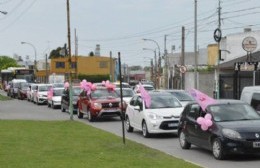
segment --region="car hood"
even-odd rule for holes
[[[176,117],[180,117],[181,112],[182,114],[183,108],[161,108],[159,109],[146,109],[146,112],[151,112],[156,114],[160,116],[169,117],[173,116]]]
[[[260,130],[260,120],[244,120],[242,121],[234,121],[222,122],[218,122],[218,126],[219,125],[224,128],[227,128],[235,130],[239,132],[259,132]]]

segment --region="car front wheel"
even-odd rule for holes
[[[61,103],[61,112],[65,112],[65,109]]]
[[[83,118],[83,114],[80,110],[80,108],[78,108],[77,111],[77,115],[79,119]]]
[[[142,131],[143,135],[145,138],[149,138],[150,136],[150,134],[147,128],[147,125],[145,121],[143,121],[142,126]]]
[[[94,118],[91,113],[89,109],[87,109],[87,113],[88,117],[86,118],[90,121],[88,122],[93,122]]]
[[[215,138],[212,143],[212,152],[215,159],[219,160],[223,160],[225,157],[223,150],[223,147],[221,142],[219,138]]]
[[[125,123],[127,132],[133,132],[133,128],[130,124],[130,121],[128,116],[126,116],[126,120]]]
[[[179,134],[179,142],[182,149],[190,149],[191,145],[188,141],[187,143],[186,136],[183,131],[182,129]]]

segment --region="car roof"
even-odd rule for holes
[[[216,99],[216,103],[212,104],[211,104],[208,106],[219,104],[244,104],[246,103],[240,100],[232,99]],[[187,104],[195,104],[193,103],[199,104],[195,101],[192,101]]]

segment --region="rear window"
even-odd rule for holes
[[[252,97],[251,104],[251,105],[256,111],[260,111],[260,93],[254,93]]]
[[[171,94],[175,96],[179,101],[193,101],[194,99],[186,92],[171,92]]]

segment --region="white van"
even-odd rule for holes
[[[247,103],[253,107],[259,114],[260,112],[260,86],[246,86],[248,87],[244,87],[241,94],[240,100],[241,100]]]

